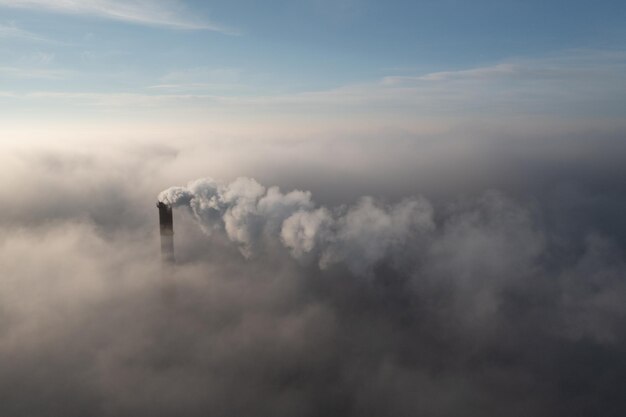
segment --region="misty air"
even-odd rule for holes
[[[0,0],[0,417],[294,417],[572,417],[623,417],[626,407],[626,2],[537,1],[313,0],[255,2],[244,0]]]

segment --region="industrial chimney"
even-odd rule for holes
[[[157,207],[159,210],[160,232],[161,244],[161,253],[163,264],[173,264],[175,261],[174,255],[173,226],[173,215],[171,206],[162,202],[158,202]]]

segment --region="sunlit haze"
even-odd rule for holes
[[[0,0],[0,417],[284,416],[289,417],[626,416],[626,65],[626,1],[540,0],[270,0]]]

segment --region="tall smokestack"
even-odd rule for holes
[[[157,207],[159,210],[160,232],[161,242],[161,254],[163,263],[168,264],[173,264],[175,261],[174,255],[173,228],[173,215],[171,206],[162,202],[158,202]]]

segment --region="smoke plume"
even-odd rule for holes
[[[204,231],[210,233],[215,230],[223,230],[231,241],[237,244],[243,255],[250,258],[263,244],[275,244],[279,241],[298,260],[315,261],[323,270],[330,264],[344,262],[354,273],[366,273],[378,262],[395,255],[410,243],[425,239],[434,228],[433,208],[425,198],[408,198],[394,205],[386,205],[370,197],[363,197],[353,206],[344,206],[331,209],[319,207],[313,202],[310,192],[296,190],[283,194],[277,186],[266,188],[251,178],[239,178],[228,184],[207,178],[193,181],[186,187],[172,187],[160,193],[158,199],[174,207],[184,206],[189,208]]]

